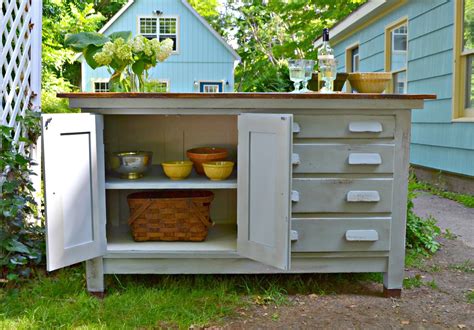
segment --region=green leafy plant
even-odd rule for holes
[[[436,239],[441,233],[441,229],[436,224],[436,220],[431,217],[425,219],[416,215],[413,210],[414,205],[413,203],[413,199],[416,195],[416,193],[410,190],[408,194],[407,209],[406,241],[407,248],[415,251],[415,252],[427,255],[434,253],[440,248],[440,244]]]
[[[0,130],[1,145],[0,156],[0,169],[2,173],[6,173],[0,194],[0,275],[8,280],[15,280],[21,277],[28,277],[32,270],[31,266],[39,264],[43,260],[44,248],[43,225],[37,221],[38,211],[34,198],[35,191],[31,182],[31,178],[34,174],[31,170],[32,161],[28,156],[29,147],[38,137],[40,132],[39,117],[38,113],[28,110],[23,117],[17,117],[17,121],[21,124],[23,131],[27,133],[25,137],[20,138],[20,143],[24,143],[26,152],[25,154],[17,152],[17,145],[13,138],[14,132],[12,127],[1,125]]]

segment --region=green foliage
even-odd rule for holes
[[[321,34],[324,27],[329,27],[347,15],[366,0],[327,0],[293,1],[271,0],[266,4],[260,0],[229,0],[226,4],[224,15],[214,24],[215,28],[224,32],[229,40],[238,45],[237,50],[242,59],[242,63],[236,69],[236,86],[238,91],[257,91],[261,92],[274,91],[288,91],[291,86],[288,77],[287,60],[291,58],[301,58],[316,59],[317,50],[313,47],[313,42]]]
[[[449,269],[454,270],[461,272],[468,273],[473,273],[474,275],[474,263],[469,259],[459,264],[452,264],[448,266]]]
[[[43,228],[38,221],[38,212],[34,197],[35,192],[30,178],[34,173],[30,170],[32,162],[28,155],[17,152],[18,146],[13,140],[14,132],[13,128],[6,126],[0,126],[1,147],[0,152],[0,173],[8,172],[1,187],[0,198],[0,277],[9,280],[15,280],[21,276],[28,277],[31,272],[31,266],[39,264],[43,260],[44,246]],[[28,110],[23,117],[18,116],[17,120],[26,134],[19,142],[25,144],[25,150],[29,150],[32,141],[36,141],[39,135],[39,114]]]
[[[440,243],[436,240],[441,234],[441,229],[436,224],[436,219],[430,217],[425,219],[418,216],[414,213],[413,208],[414,207],[413,200],[416,196],[416,191],[419,190],[420,185],[419,184],[414,176],[410,176],[408,188],[407,214],[406,235],[406,247],[416,254],[421,254],[427,256],[436,252],[440,247]]]
[[[420,287],[423,285],[423,281],[422,280],[421,275],[417,274],[413,277],[408,277],[403,280],[403,287],[407,289],[419,288]]]
[[[42,111],[46,113],[71,112],[69,111],[66,100],[56,98],[56,92],[68,92],[78,90],[72,83],[78,83],[80,75],[79,67],[74,63],[75,52],[65,47],[64,43],[67,33],[78,33],[84,31],[95,31],[104,22],[105,17],[94,9],[94,1],[78,1],[68,0],[64,1],[54,0],[44,0],[43,7],[42,79]]]
[[[425,219],[418,216],[413,212],[413,203],[412,199],[415,197],[415,193],[410,191],[408,195],[407,214],[406,237],[406,247],[422,254],[427,255],[434,253],[440,248],[440,244],[436,239],[441,234],[441,230],[436,224],[436,220],[431,217]]]
[[[413,175],[410,180],[410,189],[414,191],[417,190],[421,191],[425,191],[438,196],[455,201],[469,208],[474,208],[474,195],[471,195],[456,193],[444,190],[440,188],[430,184],[418,181]]]

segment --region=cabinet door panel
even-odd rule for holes
[[[47,269],[50,271],[103,255],[106,250],[105,225],[105,205],[103,145],[103,125],[101,116],[86,114],[69,114],[65,115],[43,115],[43,141],[45,176]]]
[[[239,117],[238,175],[238,240],[237,249],[240,254],[247,257],[278,268],[287,270],[290,266],[290,215],[291,211],[290,198],[291,184],[292,126],[292,115],[260,114],[244,114]]]

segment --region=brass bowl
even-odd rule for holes
[[[135,151],[133,152],[118,152],[113,154],[111,160],[111,166],[112,170],[119,174],[122,179],[127,179],[131,180],[138,179],[143,177],[145,172],[150,168],[152,161],[152,152],[142,151]]]

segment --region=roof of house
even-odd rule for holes
[[[369,0],[341,21],[331,28],[331,39],[336,43],[341,40],[356,32],[358,27],[366,23],[368,23],[377,18],[382,14],[386,13],[405,3],[407,0]],[[314,46],[319,47],[322,42],[322,37],[315,40]]]
[[[218,32],[214,30],[206,20],[185,0],[181,0],[182,3],[204,26],[206,28],[215,36],[217,40],[223,44],[226,49],[230,52],[237,61],[241,61],[241,57],[237,53],[223,38]],[[129,0],[98,32],[101,33],[105,33],[120,16],[127,11],[127,10],[136,0]],[[77,60],[82,55],[78,53],[78,56],[74,59]]]

